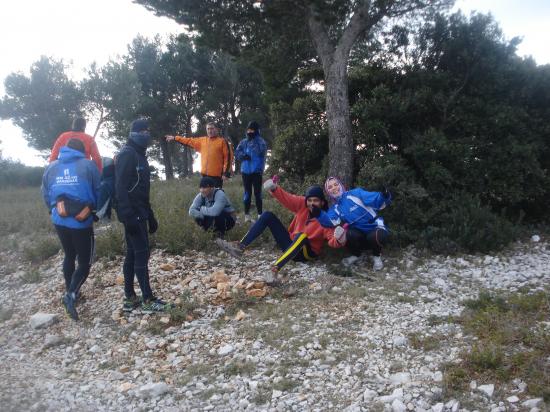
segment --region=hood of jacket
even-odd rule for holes
[[[66,146],[65,146],[60,149],[58,160],[64,163],[74,161],[81,158],[85,158],[85,154],[79,151]]]

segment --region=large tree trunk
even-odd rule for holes
[[[170,152],[170,150],[166,141],[166,140],[161,138],[160,141],[160,146],[164,165],[165,169],[166,180],[170,180],[174,178],[174,174],[172,160]]]
[[[329,175],[339,177],[346,187],[350,187],[353,181],[353,162],[354,152],[350,117],[350,113],[348,93],[348,82],[346,62],[341,62],[333,61],[333,63],[325,72],[325,88],[326,110],[328,124],[329,140]]]

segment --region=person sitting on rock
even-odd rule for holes
[[[197,224],[202,227],[205,231],[212,228],[218,237],[223,238],[226,232],[235,226],[236,220],[236,213],[234,207],[232,206],[223,189],[215,188],[216,182],[212,177],[206,176],[201,178],[199,185],[199,189],[200,193],[194,199],[189,209],[189,215],[194,218]]]
[[[313,260],[318,257],[321,251],[324,241],[328,241],[329,246],[337,248],[342,246],[334,236],[334,229],[322,227],[316,219],[310,213],[315,207],[326,211],[328,206],[322,189],[319,185],[312,186],[306,190],[305,195],[301,196],[289,193],[284,190],[272,179],[268,179],[263,186],[279,203],[295,215],[287,229],[276,215],[269,211],[263,212],[258,220],[254,223],[241,241],[237,242],[228,242],[220,239],[216,241],[220,248],[235,257],[241,257],[244,251],[265,229],[269,228],[279,248],[284,252],[274,263],[270,273],[266,275],[266,282],[271,283],[277,282],[276,275],[290,260],[302,262]]]
[[[336,177],[329,177],[325,183],[325,191],[336,203],[327,211],[318,208],[312,212],[324,227],[336,227],[335,234],[341,244],[344,244],[351,253],[350,257],[343,259],[342,263],[347,267],[358,260],[362,250],[372,250],[373,256],[373,270],[381,270],[383,266],[381,251],[388,237],[388,232],[383,219],[378,212],[390,204],[392,199],[389,191],[385,188],[380,192],[370,192],[361,188],[357,188],[346,191],[340,180]]]

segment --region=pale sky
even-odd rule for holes
[[[159,34],[163,36],[181,31],[181,27],[170,19],[157,17],[142,7],[126,0],[1,0],[0,8],[0,95],[4,95],[3,82],[6,76],[13,72],[21,72],[28,75],[31,64],[44,55],[63,60],[71,65],[70,73],[75,80],[83,77],[86,69],[95,60],[100,66],[112,58],[126,53],[128,44],[139,34],[149,37]],[[532,55],[539,64],[550,64],[550,47],[544,44],[550,36],[550,0],[457,0],[455,7],[469,16],[470,11],[491,12],[502,29],[507,39],[518,36],[524,40],[517,51],[520,56]],[[46,163],[34,150],[28,148],[20,130],[8,121],[0,121],[0,146],[3,156],[31,165],[41,165]],[[102,154],[112,155],[112,148],[99,137],[98,144]],[[86,131],[93,134],[93,128],[90,124]]]

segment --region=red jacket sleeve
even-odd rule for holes
[[[294,213],[298,213],[302,209],[306,207],[305,202],[305,197],[292,194],[288,193],[278,186],[275,190],[270,192],[273,197],[277,200],[287,209]]]
[[[324,237],[327,241],[329,246],[332,248],[340,248],[344,246],[345,245],[340,244],[334,236],[334,228],[324,228]]]

